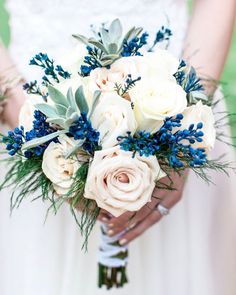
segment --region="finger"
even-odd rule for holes
[[[172,191],[168,193],[170,194],[167,194],[165,198],[160,202],[160,204],[168,209],[170,209],[174,206],[181,200],[182,192],[182,191],[177,190],[179,191]]]
[[[125,214],[120,218],[119,222],[114,222],[114,224],[112,219],[108,223],[109,230],[108,231],[108,235],[111,236],[117,235],[119,233],[124,231],[125,230],[129,230],[133,228],[140,222],[144,220],[153,210],[156,206],[160,200],[156,198],[152,198],[152,201],[143,206],[139,211],[135,212],[133,212],[131,216],[130,212],[127,214]]]
[[[123,235],[119,241],[120,246],[121,245],[125,245],[129,243],[139,236],[154,224],[159,221],[162,217],[162,216],[159,211],[155,210],[153,212],[149,214],[149,215],[146,219],[141,222],[135,227]]]
[[[128,221],[132,220],[132,218],[135,214],[135,212],[132,212],[128,211],[130,212],[125,212],[125,213],[118,217],[115,217],[111,218],[108,225],[110,228],[123,227],[123,225],[127,223]]]
[[[109,221],[113,216],[105,210],[101,209],[97,218],[97,220],[101,221],[102,222],[107,224]]]
[[[134,214],[131,218],[126,221],[124,219],[124,223],[117,226],[116,227],[112,224],[110,225],[111,220],[108,223],[109,228],[108,233],[109,236],[113,236],[118,234],[119,233],[124,231],[125,230],[129,230],[133,228],[139,223],[145,219],[153,210],[160,201],[161,200],[153,199],[152,202],[149,203],[142,207],[139,211],[134,213]]]
[[[127,233],[123,235],[119,242],[122,246],[123,245],[127,244],[142,234],[143,232],[154,224],[158,222],[159,222],[162,217],[161,213],[157,210],[159,209],[154,208],[153,212],[148,215],[145,219],[132,229],[127,232]],[[171,191],[164,199],[164,200],[160,202],[162,205],[168,209],[171,209],[181,198],[182,191]]]

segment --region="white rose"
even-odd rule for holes
[[[42,98],[38,96],[33,95],[29,95],[29,96],[25,101],[20,110],[19,115],[19,126],[23,126],[26,132],[31,130],[33,126],[34,115],[34,111],[36,110],[34,105],[37,103],[42,103]]]
[[[45,151],[43,156],[42,167],[43,172],[52,183],[55,190],[58,195],[66,194],[69,190],[73,182],[73,178],[76,172],[80,168],[81,164],[77,156],[72,156],[66,159],[65,156],[74,146],[75,144],[74,140],[66,136],[61,136],[59,139],[60,143],[51,142]]]
[[[106,210],[115,216],[118,216],[127,211],[137,211],[147,203],[151,201],[151,197],[155,186],[155,181],[165,176],[158,163],[157,159],[153,156],[147,157],[142,157],[137,155],[132,159],[132,152],[123,151],[117,146],[115,147],[95,152],[94,158],[89,170],[88,176],[85,188],[85,198],[96,200],[98,206]]]
[[[159,79],[159,77],[155,77],[151,78],[147,77],[147,79],[142,79],[138,82],[134,88],[130,90],[129,94],[134,105],[134,109],[135,115],[138,125],[138,130],[145,130],[150,132],[154,132],[158,130],[162,125],[165,118],[168,117],[173,116],[179,113],[182,113],[187,106],[187,102],[186,93],[176,82],[166,79]]]
[[[203,123],[203,127],[201,130],[204,134],[203,138],[202,136],[203,141],[201,142],[194,142],[196,143],[192,146],[194,147],[199,148],[204,148],[208,150],[212,149],[214,146],[216,138],[216,130],[214,125],[215,121],[213,113],[211,107],[205,105],[204,106],[200,100],[196,105],[193,105],[185,109],[183,113],[183,119],[181,123],[182,124],[180,128],[181,130],[186,129],[188,129],[191,124],[195,124],[196,126],[199,122]]]
[[[93,128],[99,131],[102,147],[106,148],[114,146],[118,144],[117,137],[127,135],[127,132],[130,131],[132,135],[136,132],[137,125],[132,108],[130,102],[113,92],[114,93],[105,93],[101,95],[100,100],[93,113],[91,120]]]
[[[160,49],[156,49],[155,52],[146,52],[143,57],[143,61],[142,61],[145,65],[145,67],[143,67],[143,76],[148,78],[154,76],[160,76],[160,78],[166,78],[175,81],[175,79],[173,75],[177,72],[179,65],[179,60],[173,55],[166,50]]]

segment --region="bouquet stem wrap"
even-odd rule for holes
[[[101,226],[101,244],[99,250],[98,261],[99,265],[98,286],[101,288],[104,284],[109,290],[113,287],[117,287],[117,288],[121,287],[128,282],[126,272],[126,268],[128,260],[128,246],[119,246],[119,239],[123,233],[121,233],[115,236],[111,237],[107,236],[107,226],[103,224]]]

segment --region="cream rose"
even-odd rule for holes
[[[137,125],[132,108],[130,102],[113,92],[114,93],[105,93],[100,97],[100,101],[96,107],[91,117],[92,127],[99,131],[101,143],[103,148],[108,148],[114,146],[118,144],[117,137],[120,136],[125,136],[129,130],[133,134],[136,132]]]
[[[73,182],[73,178],[76,172],[81,166],[80,161],[77,156],[73,156],[66,159],[65,156],[74,146],[75,144],[74,140],[66,136],[61,136],[58,143],[51,142],[45,151],[43,156],[42,167],[43,172],[52,183],[55,190],[58,195],[66,194],[69,190]]]
[[[84,194],[85,198],[94,199],[99,207],[106,210],[115,216],[118,216],[127,211],[136,211],[138,210],[147,203],[151,201],[151,197],[155,186],[155,181],[165,176],[159,165],[155,156],[146,157],[136,156],[132,159],[132,152],[127,152],[122,150],[117,146],[115,147],[95,152],[94,159],[90,166]]]
[[[201,129],[204,134],[203,138],[202,136],[203,141],[201,142],[196,142],[193,146],[197,148],[204,148],[207,150],[209,150],[213,148],[215,143],[216,137],[215,121],[213,113],[211,107],[205,105],[204,106],[200,100],[196,105],[193,105],[187,108],[183,113],[184,117],[182,121],[182,125],[180,129],[188,129],[191,124],[195,124],[195,125],[201,122],[203,123],[203,128]]]
[[[185,91],[174,81],[169,80],[165,79],[161,79],[157,76],[156,78],[152,78],[141,79],[134,88],[130,90],[129,95],[130,93],[131,100],[134,104],[134,109],[135,115],[138,125],[138,130],[145,130],[150,132],[154,132],[158,130],[161,126],[165,117],[173,116],[184,111],[187,106],[187,100]]]

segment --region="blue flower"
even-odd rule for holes
[[[204,89],[203,85],[201,83],[201,79],[198,77],[196,72],[194,68],[192,67],[188,67],[185,61],[181,60],[178,70],[174,75],[178,84],[184,89],[186,93],[189,93],[193,91],[203,91]]]
[[[63,69],[62,66],[58,65],[54,66],[54,61],[48,57],[48,55],[44,53],[41,53],[37,54],[31,59],[29,64],[32,65],[38,66],[44,70],[45,77],[44,75],[43,78],[43,84],[47,86],[49,84],[51,84],[50,79],[51,78],[58,83],[59,81],[58,75],[64,78],[65,79],[67,79],[71,77],[71,74]]]
[[[147,34],[146,32],[142,34],[141,37],[136,37],[129,41],[125,40],[123,45],[123,49],[121,53],[121,56],[126,57],[136,55],[136,56],[140,56],[141,54],[139,51],[143,46],[147,44],[148,32]]]
[[[148,50],[149,52],[153,51],[154,47],[158,44],[164,41],[169,41],[169,40],[172,35],[172,31],[170,29],[163,26],[161,28],[156,34],[153,44],[149,50]]]
[[[13,130],[8,132],[8,135],[4,137],[2,141],[6,144],[6,150],[8,150],[9,155],[13,156],[21,150],[22,146],[24,143],[33,139],[42,137],[52,133],[56,131],[52,128],[50,126],[46,121],[46,116],[39,111],[37,109],[34,113],[34,115],[33,128],[29,131],[25,133],[24,132],[24,128],[22,127],[16,128]],[[24,154],[25,157],[29,158],[35,155],[37,156],[41,156],[51,141],[58,141],[56,137],[55,139],[54,139],[43,144],[35,147],[30,150],[25,151]]]
[[[83,76],[88,76],[92,70],[97,69],[95,68],[101,67],[101,65],[98,60],[100,54],[97,48],[92,48],[91,46],[87,46],[86,48],[88,53],[89,54],[84,57],[84,61],[85,65],[81,65],[80,70],[80,74]]]
[[[8,135],[4,137],[3,137],[2,141],[6,146],[6,150],[7,150],[9,155],[14,156],[21,148],[24,142],[24,137],[23,132],[24,134],[24,128],[22,127],[18,128],[13,129],[15,130],[9,131],[8,130]]]
[[[47,93],[45,94],[43,93],[38,85],[38,83],[35,79],[35,81],[29,82],[24,84],[23,86],[23,90],[24,90],[29,94],[34,94],[42,96],[42,97],[46,102],[48,94]]]
[[[93,155],[94,151],[99,149],[99,143],[98,145],[99,139],[99,132],[92,128],[92,126],[85,113],[81,113],[81,115],[77,121],[69,128],[69,133],[73,136],[75,140],[83,140],[82,148],[89,153]]]

